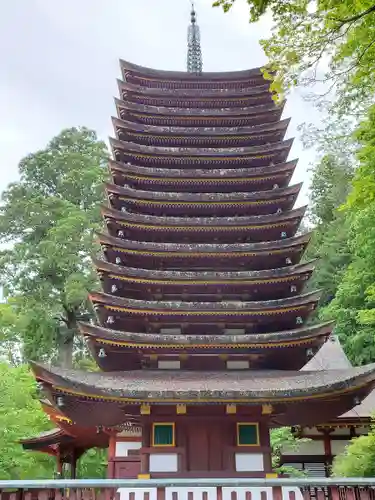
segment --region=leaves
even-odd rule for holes
[[[11,246],[0,253],[0,280],[15,320],[21,353],[24,358],[48,360],[57,360],[68,366],[72,364],[77,320],[81,317],[90,317],[91,309],[87,301],[88,291],[97,287],[97,277],[91,265],[90,257],[97,250],[94,240],[94,234],[101,226],[100,205],[104,201],[103,184],[106,177],[107,150],[105,144],[97,139],[94,132],[84,128],[71,128],[63,131],[49,143],[45,149],[24,158],[19,165],[20,181],[11,184],[2,196],[3,204],[0,210],[0,239]]]
[[[51,428],[51,426],[36,397],[35,381],[30,373],[28,367],[23,365],[13,368],[5,363],[0,363],[0,479],[35,479],[52,477],[54,465],[53,459],[48,456],[24,451],[18,440],[26,437],[30,437]]]
[[[349,477],[374,477],[375,471],[375,430],[373,426],[368,435],[352,439],[346,448],[345,452],[335,457],[332,468],[332,473],[334,476]]]

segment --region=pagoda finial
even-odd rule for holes
[[[191,23],[188,28],[188,41],[187,64],[187,72],[199,74],[203,71],[202,70],[203,63],[202,62],[202,54],[200,42],[200,31],[199,27],[196,22],[196,14],[194,6],[194,1],[192,0],[191,5]]]

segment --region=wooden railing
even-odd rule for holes
[[[133,480],[86,480],[0,481],[0,500],[375,500],[375,478],[367,479],[356,478],[336,479],[301,478],[295,479],[289,478],[267,479],[193,479]]]

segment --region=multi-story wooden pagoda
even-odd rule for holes
[[[297,233],[305,208],[293,208],[301,185],[289,185],[297,161],[286,161],[293,141],[284,138],[289,120],[281,120],[283,106],[275,104],[260,70],[220,73],[189,73],[152,70],[121,61],[123,79],[119,81],[120,97],[116,102],[118,117],[113,119],[116,138],[112,139],[113,159],[109,164],[112,180],[106,187],[109,205],[102,208],[106,231],[98,237],[105,257],[94,261],[102,282],[103,292],[90,294],[98,323],[79,325],[101,370],[91,373],[32,364],[37,380],[42,383],[51,402],[76,425],[110,433],[110,475],[116,477],[262,477],[272,473],[269,434],[270,427],[289,425],[313,425],[328,421],[349,410],[367,396],[375,384],[375,365],[333,370],[299,371],[331,335],[332,324],[308,324],[319,299],[319,292],[304,293],[304,287],[313,270],[314,262],[300,263],[310,235]],[[140,437],[128,437],[131,426],[141,427]]]

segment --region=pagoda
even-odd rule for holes
[[[190,30],[188,72],[155,70],[121,61],[122,79],[118,82],[120,98],[116,99],[117,117],[113,119],[115,137],[110,140],[114,158],[109,162],[111,181],[105,186],[109,201],[102,211],[105,228],[98,238],[104,255],[93,260],[102,282],[102,291],[89,295],[98,321],[79,325],[101,372],[84,372],[32,363],[32,367],[51,404],[75,425],[109,435],[109,476],[118,478],[235,477],[272,477],[269,430],[275,426],[310,426],[329,421],[346,412],[367,396],[375,386],[375,365],[318,370],[300,370],[330,337],[333,323],[312,324],[308,321],[318,304],[320,293],[303,290],[314,269],[314,262],[300,262],[311,235],[298,232],[305,208],[293,208],[302,185],[289,184],[298,160],[287,161],[293,140],[285,138],[289,119],[282,119],[283,105],[275,103],[260,69],[217,73],[203,72],[195,12]],[[133,428],[141,429],[136,438],[130,434]]]

